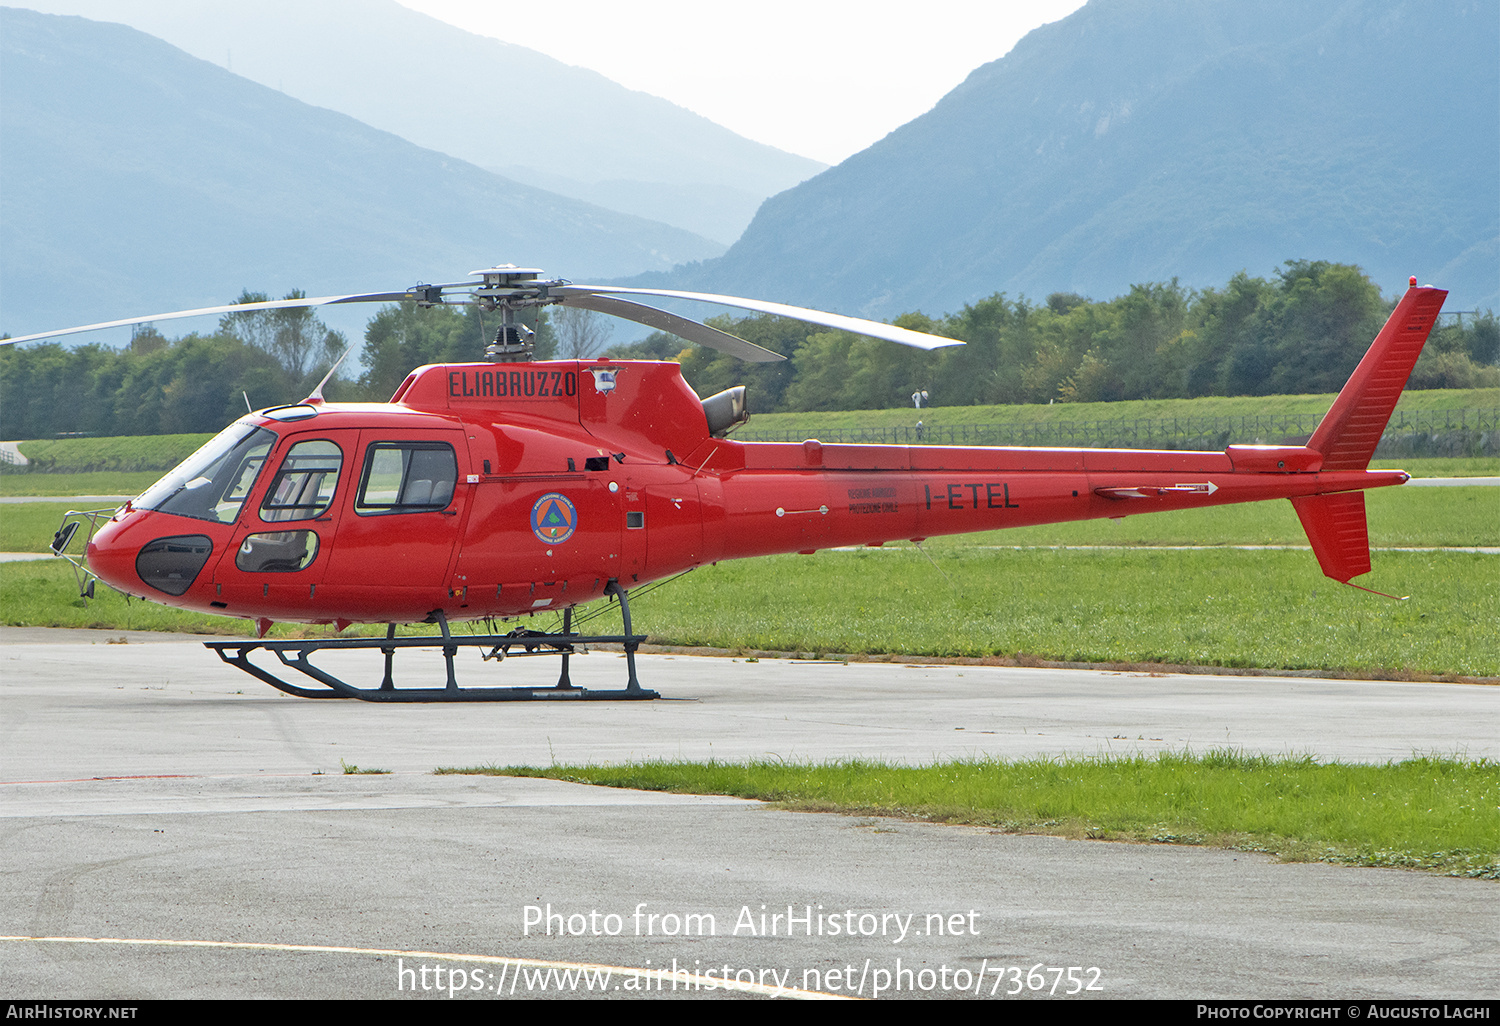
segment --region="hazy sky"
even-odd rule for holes
[[[626,86],[671,100],[751,139],[832,164],[864,148],[930,108],[978,66],[1001,57],[1030,29],[1062,18],[1084,5],[1082,0],[770,0],[729,4],[700,0],[575,0],[559,5],[499,4],[492,0],[399,0],[403,5],[473,32],[535,49],[567,63],[590,68]]]

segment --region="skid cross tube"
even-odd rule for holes
[[[626,591],[610,581],[610,593],[620,597],[626,633],[619,635],[582,635],[571,632],[571,609],[565,610],[563,632],[551,633],[520,629],[507,634],[453,635],[440,610],[428,618],[439,625],[442,637],[395,637],[395,624],[388,625],[385,637],[205,642],[225,662],[286,693],[305,698],[351,698],[372,702],[520,701],[537,700],[649,700],[661,697],[658,692],[642,688],[636,674],[634,653],[647,636],[631,634]],[[457,684],[453,658],[460,647],[480,648],[484,659],[502,659],[508,656],[561,655],[562,672],[556,685],[464,688]],[[571,684],[568,661],[573,654],[587,651],[588,645],[622,644],[627,659],[627,685],[622,689],[586,689]],[[311,663],[312,654],[324,649],[338,651],[376,649],[384,655],[384,677],[377,687],[355,687]],[[394,685],[393,662],[397,648],[442,648],[447,676],[443,687],[403,688]],[[325,687],[320,689],[295,685],[251,661],[250,654],[260,648],[274,653],[283,666],[296,670]]]

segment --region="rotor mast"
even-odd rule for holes
[[[469,272],[481,278],[481,284],[474,288],[468,301],[484,310],[499,310],[502,321],[493,339],[485,348],[484,357],[486,361],[503,363],[528,362],[534,358],[535,330],[528,325],[517,320],[517,309],[538,307],[559,302],[560,298],[548,295],[549,287],[570,284],[560,279],[543,280],[539,269],[501,265]]]

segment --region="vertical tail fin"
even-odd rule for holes
[[[1428,287],[1417,287],[1415,278],[1307,444],[1322,455],[1321,471],[1363,471],[1368,466],[1401,393],[1433,327],[1448,292]],[[1325,576],[1346,584],[1371,569],[1367,522],[1363,492],[1353,491],[1298,497],[1291,500]]]
[[[1415,279],[1308,442],[1308,447],[1323,454],[1322,470],[1362,470],[1367,467],[1403,388],[1436,320],[1447,291],[1428,287],[1415,287]]]
[[[1349,583],[1350,579],[1370,571],[1371,566],[1364,498],[1363,492],[1344,492],[1290,498],[1315,554],[1325,575],[1342,583]]]

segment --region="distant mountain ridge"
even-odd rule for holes
[[[626,88],[593,71],[570,66],[538,52],[465,31],[386,0],[238,0],[234,3],[204,3],[199,0],[33,0],[29,8],[124,23],[252,80],[515,180],[608,208],[672,224],[727,245],[739,236],[763,200],[823,170],[824,165],[750,140],[666,100]],[[496,19],[516,16],[516,7],[495,6]],[[522,17],[546,16],[534,8]]]
[[[247,287],[279,295],[298,287],[312,295],[405,287],[418,276],[452,281],[474,268],[512,259],[581,280],[627,274],[719,254],[723,247],[691,233],[531,188],[251,82],[125,26],[0,7],[0,329],[16,334],[167,309],[226,303]]]
[[[999,291],[1034,297],[1069,291],[1100,298],[1121,294],[1133,283],[1176,279],[1195,287],[1219,285],[1241,269],[1263,276],[1287,259],[1325,259],[1361,265],[1390,294],[1411,274],[1453,290],[1448,308],[1500,307],[1500,24],[1494,4],[1469,0],[1344,0],[1315,4],[1294,0],[1095,0],[1071,16],[1031,32],[1004,58],[981,67],[929,112],[831,170],[767,201],[741,239],[720,259],[636,279],[637,283],[759,296],[885,318],[914,309],[937,315]]]

